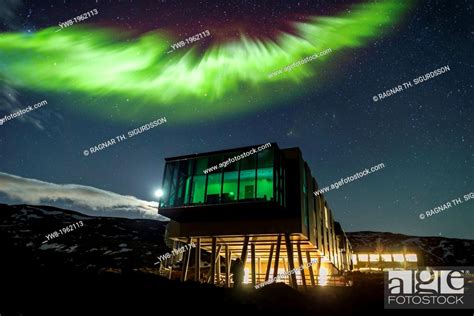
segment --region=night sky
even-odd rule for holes
[[[44,100],[49,104],[0,125],[0,173],[58,184],[71,184],[88,186],[148,201],[155,201],[154,191],[160,187],[164,166],[163,158],[277,141],[281,148],[300,147],[320,187],[325,186],[382,162],[385,169],[324,194],[336,217],[346,231],[368,230],[474,239],[474,200],[464,201],[463,196],[474,191],[473,74],[473,3],[469,1],[413,1],[398,18],[384,27],[384,32],[367,38],[362,44],[337,50],[322,61],[313,61],[304,66],[314,70],[313,75],[303,75],[296,80],[265,83],[258,73],[246,73],[247,83],[236,79],[237,88],[231,82],[223,95],[207,96],[180,95],[196,85],[194,77],[187,77],[178,72],[166,74],[183,85],[171,101],[154,101],[172,90],[120,90],[131,81],[125,81],[115,90],[92,88],[84,83],[110,79],[91,67],[66,70],[82,73],[81,81],[70,82],[62,78],[47,77],[48,69],[34,64],[52,57],[46,45],[41,55],[24,52],[10,56],[3,38],[8,34],[24,33],[25,39],[46,28],[59,28],[57,24],[97,8],[97,15],[54,34],[61,37],[79,27],[84,38],[98,30],[112,30],[125,33],[123,43],[133,44],[145,34],[159,29],[170,38],[167,47],[190,36],[209,30],[212,35],[161,58],[156,64],[178,63],[180,56],[192,52],[194,58],[201,58],[212,46],[240,41],[242,34],[254,41],[276,41],[280,33],[299,34],[291,22],[308,22],[311,16],[334,16],[353,13],[353,5],[364,1],[189,1],[89,0],[85,1],[53,0],[31,1],[0,0],[0,118]],[[88,156],[82,151],[165,116],[166,123]],[[372,96],[447,65],[450,71],[376,102]],[[464,203],[420,221],[419,214],[459,197]],[[8,195],[5,180],[0,182],[0,203],[22,203],[26,201]],[[14,71],[29,71],[30,80],[16,77]],[[81,48],[71,45],[68,54],[80,53]],[[61,205],[61,201],[51,201],[45,204]],[[94,49],[105,47],[106,39]],[[149,73],[136,77],[143,80]]]

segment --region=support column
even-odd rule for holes
[[[300,274],[302,279],[302,283],[305,290],[307,289],[306,282],[305,273],[304,268],[305,270],[306,266],[303,261],[301,250],[301,246],[299,242],[297,244],[298,257],[299,263],[302,268],[300,271]]]
[[[253,242],[251,245],[251,261],[252,285],[255,286],[256,284],[256,272],[255,255],[255,245]]]
[[[257,259],[257,282],[261,283],[261,259],[259,256]]]
[[[244,242],[241,255],[241,260],[244,266],[245,267],[247,259],[248,250],[249,236],[245,236],[244,241]]]
[[[188,245],[189,249],[184,253],[184,257],[183,259],[184,263],[183,268],[181,281],[186,281],[187,279],[188,270],[192,247],[191,246],[192,238],[188,238]]]
[[[274,244],[272,244],[270,250],[270,252],[267,265],[265,277],[264,281],[270,280],[269,279],[270,272],[272,260],[274,248]]]
[[[217,259],[216,270],[217,274],[216,272],[217,284],[221,283],[220,282],[221,271],[221,256],[219,255],[217,255]]]
[[[287,250],[288,262],[290,271],[294,270],[294,262],[292,246],[290,239],[290,235],[289,233],[285,233],[285,241]],[[292,285],[293,288],[297,289],[297,282],[295,273],[291,273],[290,276],[291,281]]]
[[[277,240],[276,250],[275,259],[274,269],[273,276],[275,279],[278,274],[278,270],[279,258],[280,254],[281,240],[282,237],[279,233]]]
[[[315,284],[314,274],[313,271],[312,264],[311,264],[308,269],[310,274],[311,284],[314,288]],[[310,251],[306,251],[306,256],[308,264],[311,263]]]
[[[210,282],[211,284],[215,284],[215,275],[216,257],[216,250],[217,244],[216,237],[212,237],[212,241],[211,258],[211,265],[210,278]]]
[[[229,288],[230,286],[230,271],[231,257],[230,259],[231,254],[229,250],[229,247],[226,243],[225,248],[225,275],[226,287]]]
[[[216,256],[214,260],[216,267],[217,265],[217,263],[219,259],[222,246],[223,245],[220,245],[217,247]],[[207,282],[208,284],[211,280],[211,274],[208,274]],[[215,272],[214,275],[216,274]],[[217,272],[217,269],[216,270]]]
[[[195,276],[194,280],[197,282],[200,282],[200,258],[201,242],[200,238],[197,238],[197,241],[195,251]]]

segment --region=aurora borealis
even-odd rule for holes
[[[0,38],[0,58],[3,62],[0,73],[16,86],[32,90],[58,92],[66,90],[95,97],[106,96],[135,98],[140,111],[124,111],[117,118],[127,119],[132,118],[142,119],[159,108],[172,108],[177,118],[192,119],[196,113],[186,111],[189,101],[201,102],[203,116],[220,112],[233,113],[258,109],[258,102],[242,102],[238,96],[245,90],[266,97],[270,93],[267,87],[287,82],[294,84],[300,83],[310,78],[316,82],[320,80],[317,69],[334,55],[348,49],[361,47],[398,21],[406,6],[398,1],[388,0],[377,3],[363,3],[352,6],[350,11],[333,16],[311,17],[308,22],[294,23],[295,34],[282,32],[273,40],[250,39],[243,34],[239,40],[223,43],[213,42],[202,54],[191,46],[168,55],[170,43],[181,40],[172,38],[161,30],[151,31],[134,39],[127,38],[120,30],[89,27],[78,24],[58,32],[58,27],[50,27],[31,34],[19,33],[5,33]],[[318,58],[318,65],[306,65],[276,78],[268,79],[269,73],[300,59],[330,48],[334,54]],[[223,99],[233,95],[236,102],[223,108]]]
[[[0,173],[8,175],[9,182],[0,182],[0,203],[19,204],[37,201],[51,190],[37,195],[38,187],[25,185],[26,179],[36,179],[54,189],[58,186],[91,187],[110,193],[102,205],[121,204],[125,201],[156,201],[154,193],[161,185],[165,158],[276,142],[280,148],[299,147],[320,188],[369,166],[384,163],[384,170],[324,194],[337,219],[346,231],[366,230],[473,239],[474,204],[468,202],[422,221],[418,214],[473,191],[474,135],[472,32],[473,4],[468,0],[434,0],[412,1],[378,0],[150,0],[0,0],[0,119],[45,100],[47,105],[0,124]],[[167,123],[119,142],[118,137],[165,116]],[[408,88],[402,84],[448,65],[450,71]],[[59,24],[95,9],[98,14],[59,31]],[[207,30],[211,34],[169,53],[173,45]],[[117,143],[87,156],[82,152],[113,138]],[[397,92],[374,102],[374,97],[400,85],[404,87]],[[329,53],[311,60],[306,58],[324,51]],[[62,191],[57,200],[68,200]],[[2,194],[14,190],[13,197]],[[21,196],[34,196],[30,201]]]

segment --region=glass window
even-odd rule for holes
[[[409,262],[417,262],[417,255],[415,254],[405,254],[406,261]]]
[[[215,204],[220,203],[221,184],[222,180],[222,173],[218,172],[220,173],[216,173],[210,174],[208,176],[207,191],[207,195],[206,200],[207,204]]]
[[[381,257],[383,262],[390,262],[392,261],[392,257],[391,254],[382,254]]]
[[[404,259],[403,254],[393,254],[393,260],[396,262],[404,262]]]
[[[203,157],[201,158],[195,159],[195,164],[194,175],[204,175],[204,169],[205,171],[208,167],[208,157]]]
[[[192,174],[186,177],[186,185],[184,201],[183,205],[189,205],[191,196],[191,192],[192,188],[191,186],[191,182],[193,178]]]
[[[189,199],[190,187],[191,183],[190,183],[192,163],[193,161],[190,160],[186,161],[179,161],[179,167],[177,179],[177,194],[176,199],[174,202],[174,206],[180,206],[187,205]]]
[[[171,189],[172,173],[172,163],[166,163],[163,181],[162,189],[164,193],[161,199],[161,206],[166,208],[169,204],[169,200],[172,193]]]
[[[225,203],[230,202],[234,202],[237,200],[238,184],[238,171],[230,171],[228,172],[224,172],[224,180],[222,194],[222,202]]]
[[[239,165],[239,160],[235,159],[237,160],[233,162],[232,161],[228,159],[231,159],[239,155],[238,154],[238,153],[230,153],[232,154],[227,154],[222,157],[222,162],[226,162],[228,163],[226,167],[225,166],[224,171],[238,171]]]
[[[252,155],[241,160],[240,161],[240,173],[239,194],[239,200],[250,200],[255,199],[256,171],[256,155]]]
[[[273,167],[274,163],[274,157],[273,150],[270,148],[269,148],[258,153],[258,168],[262,168]]]
[[[378,262],[379,260],[379,255],[377,254],[371,254],[369,255],[370,259],[370,262]]]
[[[171,179],[170,186],[170,191],[168,204],[172,207],[176,205],[176,200],[178,188],[177,182],[178,178],[178,164],[177,162],[175,163],[171,163],[170,166],[170,175]]]
[[[192,191],[192,195],[191,204],[202,204],[204,203],[205,193],[206,175],[195,175],[193,178]]]
[[[254,169],[256,168],[256,156],[258,156],[254,154],[240,160],[240,166],[241,170],[245,170]]]
[[[219,167],[219,164],[226,160],[225,156],[221,155],[213,155],[215,156],[210,156],[208,160],[208,166],[205,168],[210,168],[214,166],[218,166]],[[221,168],[219,168],[217,170],[213,172],[213,173],[222,171],[221,170]]]
[[[369,261],[368,254],[358,254],[358,261],[363,262],[367,262]]]
[[[255,197],[255,169],[251,169],[253,170],[241,170],[240,173],[240,179],[239,196],[239,200],[245,200],[254,199]]]
[[[257,179],[257,198],[266,200],[267,201],[273,200],[273,174],[274,158],[273,151],[271,148],[260,152],[257,154],[258,158],[258,162]]]
[[[352,255],[352,260],[353,264],[355,264],[356,266],[357,262],[357,255],[355,254]]]
[[[267,201],[273,200],[273,169],[274,168],[271,167],[267,168],[259,168],[257,171],[257,198],[266,200]]]

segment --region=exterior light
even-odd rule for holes
[[[164,193],[162,189],[157,189],[155,192],[155,196],[159,198],[161,198],[164,194]]]

